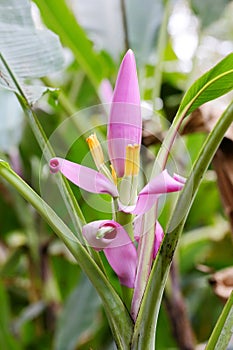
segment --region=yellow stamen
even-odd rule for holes
[[[133,162],[133,170],[132,175],[138,175],[140,166],[140,148],[138,144],[136,144],[134,145]]]
[[[133,154],[134,150],[133,145],[130,144],[126,146],[126,151],[125,164],[125,168],[124,175],[127,176],[131,176],[133,171]]]
[[[104,162],[104,157],[102,149],[97,137],[96,134],[92,134],[86,139],[86,143],[87,142],[92,155],[94,161],[99,171],[102,166],[103,166]]]
[[[117,185],[117,175],[115,170],[113,166],[111,165],[110,164],[111,172],[114,184]]]
[[[138,144],[133,145],[129,144],[126,148],[125,167],[124,177],[125,176],[130,176],[137,175],[139,171],[139,159],[140,149]]]

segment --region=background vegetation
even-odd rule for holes
[[[101,125],[97,132],[104,141],[106,133],[106,114],[98,108],[85,109],[107,101],[101,89],[101,82],[107,78],[113,86],[122,55],[129,47],[134,50],[137,62],[142,101],[145,106],[143,164],[146,175],[150,172],[152,155],[156,154],[168,127],[167,121],[171,122],[184,93],[194,80],[233,50],[232,20],[233,2],[224,0],[213,1],[159,1],[145,0],[142,6],[139,0],[118,1],[92,0],[81,1],[63,0],[35,0],[30,3],[31,11],[26,1],[9,1],[1,0],[0,5],[0,31],[3,38],[1,49],[13,55],[12,63],[19,78],[26,81],[28,99],[33,103],[49,86],[51,91],[34,104],[34,110],[48,138],[56,131],[54,143],[59,139],[58,150],[69,148],[69,156],[74,161],[92,166],[84,136],[97,125]],[[1,180],[0,189],[0,349],[42,349],[70,350],[77,349],[114,349],[112,338],[100,300],[93,288],[64,246],[31,206],[24,201],[7,183]],[[233,131],[229,130],[214,161],[204,178],[186,223],[167,285],[160,315],[157,336],[157,349],[183,349],[182,344],[185,332],[192,331],[198,350],[208,339],[232,287],[232,269],[233,243],[232,239],[233,219],[225,209],[233,209],[232,196],[228,195],[233,193]],[[54,191],[50,189],[49,175],[44,166],[43,154],[29,119],[25,118],[15,95],[11,92],[0,89],[0,158],[9,161],[13,168],[38,192],[52,203],[55,210],[68,222],[67,209]],[[183,175],[187,174],[216,118],[233,96],[229,94],[206,109],[199,110],[188,120],[174,151],[175,163]],[[106,197],[83,197],[79,190],[72,187],[83,211],[86,222],[107,217],[100,209],[104,199],[107,211],[109,204]],[[21,51],[28,55],[29,71],[18,64]],[[161,215],[161,222],[165,222],[173,200],[171,196]],[[6,87],[5,71],[1,67],[1,86]],[[158,118],[154,119],[151,112],[152,108],[158,110]],[[59,42],[47,29],[57,34],[62,44],[62,49]],[[34,66],[30,55],[37,56],[37,62]],[[67,121],[77,111],[79,116],[73,120]],[[13,81],[10,90],[16,90]],[[70,146],[76,135],[78,140]],[[57,128],[65,121],[64,127]],[[22,31],[16,31],[19,26]]]

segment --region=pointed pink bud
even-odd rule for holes
[[[166,193],[179,191],[183,188],[184,184],[184,178],[181,183],[181,179],[177,180],[177,174],[176,179],[172,177],[168,174],[167,170],[165,170],[153,179],[140,191],[136,205],[136,206],[132,212],[134,214],[143,214],[152,208],[156,200],[161,195]]]
[[[128,50],[122,61],[119,71],[114,91],[113,96],[108,127],[108,147],[110,159],[118,177],[122,177],[124,174],[124,170],[126,146],[130,144],[141,144],[142,122],[140,104],[140,95],[137,76],[135,59],[132,50]]]
[[[112,220],[98,220],[100,221],[95,221],[88,224],[83,227],[83,234],[87,241],[96,251],[103,250],[108,261],[110,265],[117,275],[121,284],[133,289],[135,279],[137,263],[137,254],[136,249],[133,243],[124,228],[116,222]],[[104,237],[101,236],[104,231]]]
[[[102,174],[94,170],[84,166],[69,161],[64,159],[58,158],[54,158],[50,160],[50,169],[51,173],[56,173],[59,171],[69,180],[81,188],[85,190],[93,193],[97,193],[101,194],[102,193],[109,194],[114,197],[118,197],[118,192],[116,186],[108,179]]]

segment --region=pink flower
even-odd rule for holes
[[[96,251],[103,250],[108,261],[110,265],[117,275],[119,279],[121,284],[126,286],[130,288],[134,288],[134,284],[136,272],[137,262],[137,253],[134,244],[129,237],[127,233],[121,225],[116,222],[112,220],[102,220],[98,221],[95,221],[88,224],[83,227],[83,234],[87,241]]]
[[[86,167],[61,158],[54,158],[50,160],[50,170],[52,174],[60,172],[69,180],[81,188],[92,193],[108,194],[118,202],[118,210],[138,215],[135,220],[135,239],[138,240],[143,231],[141,217],[152,208],[159,196],[166,193],[179,191],[183,188],[185,181],[181,176],[175,174],[171,178],[166,169],[148,183],[141,191],[137,194],[137,177],[139,172],[142,123],[140,105],[140,98],[135,61],[133,53],[130,49],[122,61],[113,95],[108,128],[108,147],[110,159],[112,166],[112,175],[105,163],[101,146],[95,134],[91,135],[87,140],[90,150],[98,171]],[[118,223],[112,220],[100,220],[88,224],[83,227],[83,234],[90,245],[97,251],[103,250],[109,263],[119,278],[121,284],[133,289],[137,265],[137,249],[125,229]],[[153,258],[155,258],[161,244],[164,233],[158,221],[155,225],[155,236]]]
[[[129,288],[134,288],[134,285],[138,258],[136,248],[134,244],[129,237],[127,233],[121,225],[112,220],[100,220],[89,223],[83,226],[83,234],[89,245],[93,247],[97,251],[103,250],[110,265],[117,275],[121,284],[126,286]],[[153,256],[154,260],[160,247],[164,234],[163,229],[157,220],[155,231],[155,238]],[[134,239],[139,240],[138,236]]]

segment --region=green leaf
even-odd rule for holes
[[[9,255],[6,261],[0,269],[0,276],[1,278],[6,277],[8,277],[18,273],[17,268],[19,266],[20,260],[22,256],[24,248],[22,247],[20,247],[14,251],[10,254]]]
[[[71,294],[67,300],[65,304],[58,323],[57,329],[55,333],[55,350],[75,350],[78,343],[84,335],[87,336],[93,337],[99,326],[99,316],[98,314],[100,310],[101,302],[92,285],[87,278],[83,275],[77,286]]]
[[[221,218],[217,218],[214,225],[201,227],[187,232],[181,237],[178,250],[179,250],[180,271],[183,273],[188,273],[191,269],[196,267],[197,263],[208,263],[208,258],[210,254],[213,249],[217,250],[218,254],[218,259],[215,258],[216,263],[221,263],[220,257],[222,253],[226,259],[230,255],[232,254],[227,252],[232,250],[232,246],[229,246],[229,241],[223,242],[224,238],[229,229],[229,223]],[[220,247],[225,242],[225,247],[221,250]]]
[[[216,182],[215,173],[209,172],[205,178],[200,185],[198,193],[193,203],[192,208],[187,219],[185,226],[186,230],[191,228],[210,225],[214,222],[219,210],[221,210],[221,205],[218,188],[217,189]],[[208,201],[206,201],[206,195],[208,192]],[[209,174],[209,179],[208,177]]]
[[[0,347],[1,349],[5,349],[20,350],[21,348],[19,342],[14,339],[13,334],[11,334],[10,325],[10,306],[7,292],[4,287],[4,286],[1,281],[0,284],[0,306],[1,310],[0,315]]]
[[[227,347],[232,336],[233,320],[233,292],[232,292],[230,297],[225,305],[223,310],[212,333],[205,350],[225,350]]]
[[[217,98],[225,94],[233,89],[233,53],[231,53],[222,60],[215,66],[199,78],[188,90],[184,96],[180,105],[177,115],[180,116],[185,114],[190,113],[203,104],[209,101]]]
[[[185,94],[171,126],[164,140],[154,164],[151,177],[153,178],[160,170],[165,168],[170,151],[183,120],[186,117],[187,113],[190,113],[203,104],[219,97],[225,94],[233,89],[233,53],[231,53],[218,63],[218,64],[208,71],[197,80],[191,86]]]
[[[0,86],[6,89],[12,90],[18,93],[18,88],[13,78],[6,67],[6,63],[21,85],[25,95],[30,103],[34,103],[40,96],[49,89],[43,86],[32,86],[24,84],[25,79],[39,78],[61,69],[63,66],[63,56],[61,46],[58,37],[53,33],[48,30],[40,30],[36,29],[31,16],[31,12],[30,3],[26,0],[11,0],[7,1],[3,0],[0,5],[0,34],[1,38],[0,49],[1,56],[0,61]]]
[[[58,34],[63,44],[71,49],[77,61],[85,72],[95,88],[97,89],[100,82],[104,76],[103,72],[105,67],[101,64],[100,58],[93,48],[84,31],[77,22],[71,10],[68,6],[64,0],[59,0],[59,7],[57,0],[34,0],[41,12],[42,17],[46,25],[52,30]]]

